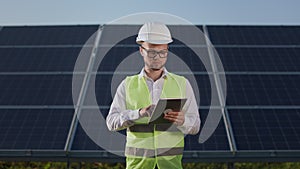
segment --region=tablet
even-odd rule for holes
[[[186,102],[187,99],[185,98],[161,98],[158,102],[154,109],[154,110],[150,118],[149,119],[148,123],[157,124],[168,123],[172,123],[172,122],[166,119],[164,119],[164,113],[166,113],[172,111],[181,111]]]

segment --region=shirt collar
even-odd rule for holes
[[[139,76],[138,74],[139,78],[145,77],[148,78],[147,74],[145,73],[145,69],[143,68],[139,74]],[[166,78],[168,74],[169,73],[165,67],[163,69],[163,73],[161,77]]]

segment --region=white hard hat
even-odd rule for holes
[[[157,22],[147,22],[149,23],[145,23],[140,29],[137,37],[136,40],[137,43],[140,44],[143,42],[147,42],[153,44],[167,44],[173,42],[172,37],[171,39],[171,34],[168,28],[165,24]]]

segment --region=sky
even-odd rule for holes
[[[150,1],[138,0],[54,0],[0,0],[0,26],[17,25],[58,25],[81,24],[104,24],[116,19],[132,14],[144,12],[159,12],[171,14],[185,19],[194,24],[217,25],[300,25],[300,0],[205,0],[154,0]]]

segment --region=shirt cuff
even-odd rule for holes
[[[135,111],[131,111],[130,115],[129,113],[130,119],[131,120],[133,121],[139,119],[140,118],[139,111],[140,110],[133,110]]]
[[[177,127],[182,133],[187,134],[189,133],[190,127],[188,127],[189,125],[188,126],[189,123],[187,119],[185,119],[185,121],[182,126],[177,126]]]
[[[124,121],[134,121],[140,118],[139,115],[139,110],[131,110],[129,111],[125,111],[122,115],[123,122]]]

